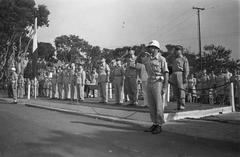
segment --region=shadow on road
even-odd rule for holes
[[[78,121],[71,121],[71,123],[79,123],[90,126],[95,126],[100,127],[99,129],[86,133],[81,132],[81,129],[79,132],[71,133],[57,130],[51,131],[51,136],[47,138],[41,139],[39,143],[28,143],[26,144],[30,149],[35,150],[36,148],[41,150],[37,156],[45,155],[43,156],[49,156],[60,157],[65,156],[69,157],[74,156],[87,156],[108,157],[112,156],[116,157],[121,156],[145,157],[164,156],[164,157],[171,156],[192,156],[190,157],[199,156],[210,156],[208,157],[217,156],[238,156],[240,152],[239,151],[239,145],[232,143],[227,142],[203,139],[204,138],[197,138],[166,132],[164,132],[159,135],[153,135],[149,133],[144,133],[141,128],[135,128],[135,126],[129,127],[120,127],[109,125],[104,124],[90,123]],[[36,154],[33,156],[36,157]]]
[[[119,129],[123,130],[136,131],[143,131],[144,128],[136,125],[137,126],[132,127],[134,126],[131,127],[127,126],[126,127],[120,126],[114,126],[111,124],[100,124],[88,122],[78,121],[71,121],[71,123],[81,124],[93,126],[106,127],[104,128]]]

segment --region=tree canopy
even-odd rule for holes
[[[31,52],[31,40],[34,29],[33,30],[35,16],[38,20],[38,27],[48,26],[49,22],[48,17],[50,13],[45,5],[38,5],[37,7],[34,0],[1,0],[0,3],[0,60],[0,71],[8,69],[8,61],[22,55],[27,53],[27,51]],[[1,72],[1,76],[3,76],[4,72]]]

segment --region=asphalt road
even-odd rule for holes
[[[81,116],[65,114],[51,111],[28,107],[17,104],[10,104],[0,101],[0,157],[131,157],[143,157],[141,156],[150,157],[204,157],[210,157],[217,156],[215,157],[231,156],[235,157],[240,156],[239,145],[228,142],[204,139],[172,133],[165,131],[158,135],[153,135],[149,133],[144,133],[141,127],[128,124],[122,124]]]

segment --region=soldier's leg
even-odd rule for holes
[[[84,85],[81,84],[80,87],[80,100],[84,100]]]
[[[24,87],[22,85],[20,92],[20,98],[23,98],[24,92]]]
[[[52,82],[52,97],[53,99],[56,98],[56,83]]]
[[[156,82],[153,87],[152,90],[153,98],[152,96],[154,103],[155,101],[155,106],[154,113],[155,111],[154,115],[157,116],[154,118],[156,118],[155,122],[156,120],[157,125],[162,125],[164,122],[164,109],[163,105],[162,96],[161,97],[162,93],[161,94],[162,86],[162,82]]]
[[[138,103],[138,87],[137,78],[131,78],[130,85],[131,83],[131,95],[133,104],[137,105]]]
[[[134,89],[134,99],[135,105],[138,105],[139,89],[139,87],[137,78],[136,77],[135,83],[136,87]]]
[[[118,87],[119,89],[118,85],[119,86],[117,81],[115,80],[114,84],[113,82],[114,87],[115,97],[115,102],[118,103],[119,103],[119,91]]]
[[[123,83],[122,85],[120,81],[118,89],[119,88],[118,90],[119,94],[119,102],[120,104],[123,103]]]
[[[104,102],[108,102],[108,83],[104,83],[103,88],[104,86],[103,92],[104,90],[103,94]]]
[[[64,86],[63,89],[64,93],[63,91],[64,94],[63,99],[67,99],[67,93],[68,95],[67,91],[67,87],[68,88],[66,83],[64,83],[63,86]]]
[[[103,99],[103,83],[101,81],[99,84],[99,92],[101,100],[101,102],[105,101]]]
[[[8,83],[8,89],[7,87],[8,91],[8,97],[11,98],[13,97],[12,91],[12,87],[11,83]]]
[[[147,82],[145,81],[143,81],[142,84],[143,95],[144,101],[144,105],[142,106],[148,106],[148,101],[147,92],[146,88],[147,90]]]
[[[134,100],[133,95],[133,86],[135,85],[131,84],[132,80],[132,78],[128,77],[127,82],[128,86],[127,84],[127,91],[130,103],[131,104],[135,103],[134,102],[134,101],[133,98]]]
[[[154,101],[154,95],[153,90],[154,84],[152,83],[148,83],[147,88],[147,93],[149,108],[150,116],[151,120],[155,126],[156,124],[157,126],[157,121],[156,117],[157,117],[155,110],[156,112],[156,105]]]
[[[179,91],[177,81],[177,75],[174,73],[173,72],[171,79],[171,83],[173,96],[174,100],[178,102],[178,95]]]
[[[76,85],[77,91],[77,100],[80,100],[80,84],[78,84]]]
[[[185,87],[183,83],[182,73],[177,73],[177,80],[178,90],[178,94],[177,94],[179,102],[177,108],[179,109],[183,109],[185,105]]]
[[[72,82],[70,86],[71,90],[70,88],[71,101],[74,101],[75,87],[73,83]]]
[[[20,98],[20,87],[18,87],[17,90],[17,97]]]
[[[17,102],[17,85],[13,84],[12,84],[13,98],[14,102]]]
[[[62,83],[58,83],[58,93],[59,97],[57,98],[62,99]]]

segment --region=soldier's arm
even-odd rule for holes
[[[165,59],[163,61],[163,66],[161,67],[163,67],[162,71],[163,71],[164,78],[163,87],[165,89],[167,89],[168,85],[169,77],[169,72],[167,63]]]
[[[189,73],[189,64],[187,58],[185,58],[183,70],[184,70],[184,83],[186,83]]]

